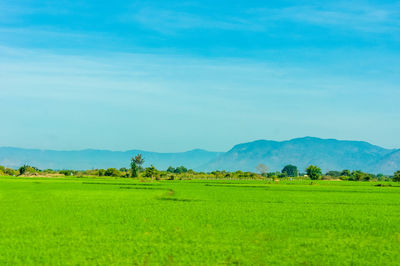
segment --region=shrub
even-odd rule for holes
[[[9,176],[16,176],[18,175],[18,171],[14,169],[8,168],[6,168],[4,173]]]
[[[387,178],[382,174],[381,173],[377,175],[377,180],[379,181],[383,181]]]
[[[150,167],[146,168],[144,173],[144,177],[148,177],[153,179],[154,178],[159,178],[160,174],[158,170],[152,165]]]
[[[348,176],[343,176],[343,175],[338,178],[345,181],[349,180],[350,177]]]
[[[326,174],[326,176],[334,177],[338,177],[342,175],[341,174],[339,171],[328,171]]]
[[[39,171],[36,167],[34,167],[27,165],[25,165],[21,167],[20,166],[19,171],[20,175],[28,175],[33,174]]]
[[[286,178],[287,177],[287,173],[285,172],[281,173],[279,173],[278,176],[278,178]]]
[[[43,173],[45,173],[52,174],[56,172],[52,169],[47,169],[43,170]]]
[[[109,176],[116,177],[120,176],[122,174],[115,168],[110,168],[106,170],[104,174],[105,176]]]
[[[84,176],[98,176],[99,172],[99,170],[95,169],[91,169],[93,170],[85,170],[80,173]]]
[[[76,172],[77,171],[69,170],[62,170],[60,171],[59,172],[59,173],[64,175],[67,176],[73,176]]]
[[[349,180],[356,181],[368,181],[372,179],[372,176],[370,174],[362,172],[363,171],[357,170],[359,171],[354,171],[352,172],[350,177]]]

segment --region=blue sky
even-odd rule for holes
[[[0,146],[10,146],[49,149],[78,149],[91,148],[116,150],[141,149],[164,152],[181,151],[197,148],[224,151],[239,143],[259,139],[285,140],[296,137],[309,136],[367,141],[390,148],[400,148],[400,1],[233,1],[37,1],[1,0],[0,5],[0,106],[2,124],[0,132]]]

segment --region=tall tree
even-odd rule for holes
[[[188,171],[186,167],[182,166],[177,167],[174,171],[174,173],[180,174],[182,173],[186,173]]]
[[[288,164],[290,165],[287,165],[283,168],[281,172],[285,174],[289,177],[297,177],[298,175],[298,170],[296,166],[292,165]]]
[[[144,159],[142,155],[141,154],[137,154],[135,157],[131,158],[131,165],[130,163],[131,169],[131,173],[132,177],[138,177],[139,173],[139,172],[142,168],[142,164],[144,163]]]
[[[170,166],[169,166],[167,170],[167,172],[174,173],[175,169],[174,167]]]
[[[342,171],[340,175],[343,176],[350,176],[351,174],[352,173],[348,170],[346,169]]]
[[[309,179],[316,180],[320,179],[322,173],[320,168],[316,166],[312,165],[311,165],[306,169],[307,175],[311,178]]]
[[[400,182],[400,170],[398,170],[398,171],[394,173],[393,181],[398,182]]]

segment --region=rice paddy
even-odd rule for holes
[[[360,182],[320,181],[290,181],[274,183],[265,181],[222,181],[202,180],[142,182],[130,179],[70,178],[37,178],[1,177],[0,185],[0,265],[13,265],[48,264],[55,265],[127,265],[183,265],[213,265],[220,264],[261,265],[271,264],[288,265],[398,265],[400,261],[400,186],[395,183]]]

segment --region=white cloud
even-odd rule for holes
[[[130,22],[134,21],[154,30],[158,31],[162,33],[170,34],[174,33],[178,30],[184,30],[200,28],[209,29],[236,30],[259,31],[264,29],[258,25],[258,24],[241,17],[221,16],[216,17],[209,15],[203,15],[187,12],[181,12],[173,10],[150,8],[142,8],[136,12],[123,15],[121,20],[125,22]]]
[[[398,32],[400,27],[400,4],[388,5],[370,5],[363,3],[345,3],[325,4],[316,5],[296,6],[287,7],[282,9],[253,9],[248,12],[255,15],[260,19],[264,21],[290,21],[328,27],[340,27],[341,29],[371,32]]]
[[[286,122],[294,120],[301,124],[304,118],[315,121],[319,128],[324,127],[324,122],[333,128],[335,124],[330,122],[336,119],[348,127],[350,118],[368,117],[368,123],[381,123],[383,129],[392,128],[389,123],[398,119],[397,100],[400,96],[397,85],[373,78],[362,79],[333,72],[326,73],[317,65],[267,63],[262,61],[229,58],[209,59],[171,55],[120,53],[103,53],[95,55],[74,55],[41,50],[0,47],[0,98],[6,114],[3,122],[10,125],[6,131],[0,133],[1,139],[20,145],[31,145],[21,142],[28,130],[36,135],[35,143],[47,143],[46,132],[50,131],[76,145],[69,147],[97,147],[103,140],[98,134],[94,140],[91,133],[95,131],[111,136],[107,148],[122,149],[133,137],[147,142],[147,148],[159,150],[165,141],[173,143],[177,142],[176,131],[181,133],[188,144],[193,145],[193,132],[201,133],[199,137],[206,144],[210,127],[218,127],[212,135],[226,141],[227,132],[234,132],[239,128],[239,133],[232,134],[232,139],[240,136],[251,137],[249,130],[258,134],[263,134],[272,128],[279,128],[290,133],[294,124]],[[136,121],[147,127],[138,129],[129,121],[137,115]],[[165,145],[164,149],[184,149],[179,148]],[[78,130],[84,130],[86,135],[77,134]],[[134,148],[145,147],[139,142]],[[120,139],[120,132],[124,132],[125,137]],[[103,125],[115,125],[105,129]],[[52,147],[60,147],[55,141]],[[169,131],[170,139],[166,135],[165,130]]]
[[[318,65],[306,65],[302,62],[288,64],[273,63],[247,59],[222,58],[210,59],[169,55],[122,53],[106,53],[87,55],[78,55],[55,53],[44,50],[19,49],[0,46],[0,76],[2,80],[0,87],[0,94],[4,96],[23,96],[37,98],[74,100],[83,101],[90,100],[114,103],[128,103],[132,97],[140,98],[145,103],[162,104],[163,101],[176,99],[182,102],[198,104],[202,101],[221,101],[233,104],[249,104],[262,98],[277,99],[283,97],[295,103],[310,96],[320,99],[326,99],[333,95],[357,94],[361,90],[370,93],[376,93],[376,84],[381,88],[393,88],[392,82],[399,81],[383,73],[372,74],[371,78],[361,79],[332,69],[332,65],[325,69]],[[109,97],[109,93],[117,93],[120,97]],[[339,60],[334,68],[343,67]],[[360,60],[354,55],[353,60]],[[344,67],[352,68],[352,65]]]
[[[243,31],[260,31],[269,32],[274,25],[279,25],[279,23],[291,22],[308,24],[334,28],[341,30],[349,30],[375,33],[379,33],[383,32],[388,33],[398,32],[400,27],[400,4],[382,5],[372,5],[364,3],[358,3],[336,2],[334,4],[318,3],[317,4],[309,5],[296,5],[285,7],[279,9],[273,8],[245,8],[233,14],[227,15],[220,12],[213,12],[209,14],[193,11],[176,11],[176,9],[163,9],[152,7],[139,8],[138,10],[132,10],[128,13],[122,16],[122,21],[126,22],[130,22],[134,21],[154,30],[166,34],[173,34],[180,30],[196,29],[200,28],[211,29]]]

